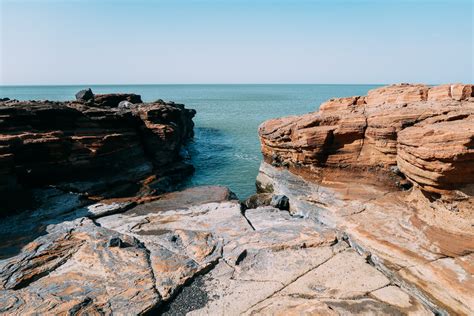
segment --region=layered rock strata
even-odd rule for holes
[[[125,314],[204,315],[215,314],[236,315],[321,313],[333,315],[353,313],[430,315],[430,311],[422,302],[397,285],[367,262],[367,257],[356,252],[332,229],[327,228],[308,218],[294,217],[287,211],[267,206],[243,211],[240,204],[227,189],[219,187],[200,187],[161,196],[159,200],[142,204],[116,214],[90,214],[73,220],[47,226],[48,233],[25,246],[19,255],[0,261],[0,313],[12,315],[38,314]]]
[[[140,96],[129,94],[113,94],[111,95],[92,95],[92,99],[69,102],[34,101],[22,101],[8,100],[0,102],[0,197],[3,213],[8,209],[16,209],[27,200],[31,189],[54,185],[58,189],[68,192],[84,193],[89,196],[100,195],[111,197],[135,195],[146,185],[148,191],[158,188],[170,187],[169,179],[192,171],[192,166],[183,163],[179,153],[185,142],[193,136],[193,122],[194,110],[186,109],[184,105],[164,102],[141,103]]]
[[[473,86],[456,84],[431,87],[420,85],[395,85],[369,91],[368,96],[334,99],[322,104],[319,111],[301,116],[270,120],[261,125],[259,133],[266,162],[262,163],[257,181],[260,191],[289,196],[291,213],[312,219],[343,234],[354,249],[370,257],[369,261],[395,283],[420,299],[433,310],[440,314],[469,315],[474,312],[474,302],[471,294],[474,290],[473,266],[474,240],[473,220],[474,216],[474,146],[474,109]],[[414,187],[406,185],[407,179]]]
[[[314,177],[321,176],[327,169],[342,168],[359,170],[398,168],[406,178],[427,192],[433,192],[438,194],[449,193],[454,190],[471,192],[474,178],[474,86],[458,84],[433,87],[401,84],[381,88],[369,91],[368,96],[333,99],[321,105],[319,111],[300,116],[286,117],[268,121],[260,126],[259,132],[263,153],[267,161],[277,165],[309,168]]]

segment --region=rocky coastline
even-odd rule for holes
[[[458,84],[434,86],[400,84],[372,90],[365,96],[335,99],[322,104],[318,112],[266,121],[259,127],[259,135],[264,159],[256,180],[258,193],[241,202],[228,188],[214,186],[196,187],[174,192],[174,185],[193,170],[181,157],[182,146],[192,137],[194,111],[181,105],[162,101],[143,103],[140,96],[129,94],[95,95],[89,90],[78,92],[76,101],[66,102],[4,100],[0,102],[0,196],[6,207],[0,225],[3,244],[0,249],[0,314],[18,315],[39,314],[105,315],[116,314],[210,315],[348,315],[471,315],[474,310],[474,190],[474,86]],[[19,212],[18,196],[26,197]]]
[[[196,111],[185,108],[183,104],[166,103],[161,100],[144,104],[138,94],[116,94],[94,95],[90,89],[79,92],[75,101],[68,102],[4,100],[0,102],[0,175],[0,200],[2,204],[2,215],[7,215],[12,210],[18,209],[22,201],[25,208],[34,206],[34,194],[35,189],[54,186],[58,191],[71,192],[95,199],[147,195],[155,191],[160,192],[172,188],[173,176],[180,178],[185,174],[192,173],[193,167],[182,160],[179,153],[183,146],[193,135],[193,117]]]

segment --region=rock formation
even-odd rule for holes
[[[189,174],[193,167],[180,161],[179,152],[184,143],[193,136],[193,122],[194,110],[185,109],[183,105],[171,103],[141,103],[140,96],[132,94],[90,95],[92,92],[78,94],[78,101],[73,102],[27,101],[14,101],[9,100],[0,102],[0,199],[3,213],[7,212],[7,206],[18,209],[21,201],[26,202],[30,189],[52,185],[67,192],[85,193],[89,196],[102,195],[109,197],[133,195],[142,188],[145,179],[149,189],[170,187],[169,178]],[[119,102],[128,101],[132,106],[118,107]]]
[[[417,298],[398,286],[371,265],[334,231],[306,218],[294,217],[286,211],[267,206],[242,211],[240,204],[227,189],[220,187],[200,187],[167,194],[155,201],[136,206],[118,214],[90,215],[48,226],[47,233],[25,246],[21,253],[0,262],[0,312],[11,315],[40,314],[137,314],[150,313],[204,315],[214,314],[245,315],[267,314],[277,311],[283,314],[313,312],[335,315],[356,312],[374,314],[404,314],[429,315],[429,310]]]
[[[343,234],[353,248],[370,257],[370,262],[398,285],[406,289],[440,314],[469,315],[474,311],[472,295],[474,291],[474,232],[472,224],[474,217],[474,86],[458,84],[433,87],[403,84],[385,87],[369,91],[368,96],[334,99],[322,104],[318,112],[267,121],[260,126],[259,132],[265,161],[261,166],[257,182],[260,191],[286,195],[290,200],[290,213],[314,220]],[[408,191],[407,180],[414,186]],[[306,299],[301,302],[305,305],[312,303]]]
[[[288,117],[271,120],[261,125],[259,131],[263,153],[267,161],[280,166],[308,167],[316,177],[328,169],[343,168],[360,170],[377,169],[388,169],[395,166],[412,182],[427,192],[444,193],[454,190],[466,191],[474,182],[474,86],[458,84],[433,87],[401,84],[381,88],[369,91],[368,96],[333,99],[321,105],[319,111],[300,116]]]
[[[367,96],[332,100],[322,105],[319,113],[268,121],[259,128],[264,158],[257,181],[260,192],[241,203],[228,188],[207,186],[145,197],[164,181],[162,176],[180,171],[180,162],[176,163],[179,148],[192,134],[192,112],[181,106],[158,101],[150,104],[135,104],[133,99],[124,96],[98,99],[85,91],[77,97],[83,101],[63,103],[7,101],[0,106],[4,135],[1,170],[13,187],[29,187],[39,206],[27,212],[10,215],[0,223],[0,281],[0,315],[44,314],[281,315],[449,315],[471,315],[474,310],[474,232],[472,226],[474,203],[472,195],[473,87],[468,85],[451,85],[430,88],[422,85],[398,85],[372,90]],[[120,192],[141,198],[109,198]]]

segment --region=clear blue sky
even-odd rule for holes
[[[413,82],[437,83],[450,82],[473,82],[473,0],[381,0],[377,1],[307,0],[242,1],[230,0],[185,1],[181,0],[158,1],[132,0],[35,0],[1,0],[0,84],[77,84],[176,83],[380,83]]]

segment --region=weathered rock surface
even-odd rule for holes
[[[403,84],[380,88],[370,91],[367,96],[334,99],[322,104],[318,112],[303,115],[270,120],[261,125],[259,131],[263,154],[268,162],[281,166],[306,167],[316,179],[332,168],[349,168],[354,170],[387,169],[396,165],[407,178],[427,192],[444,193],[455,189],[460,191],[473,190],[469,187],[474,181],[474,94],[473,85],[454,84],[435,87]]]
[[[53,185],[61,190],[108,197],[141,195],[146,194],[142,189],[150,191],[171,187],[170,180],[192,172],[192,166],[181,162],[179,153],[182,146],[193,134],[193,117],[196,111],[187,109],[179,104],[144,103],[130,108],[117,108],[119,102],[125,100],[134,103],[141,102],[140,96],[129,94],[116,94],[112,95],[95,95],[93,101],[82,102],[16,101],[0,101],[0,198],[3,215],[9,209],[18,209],[22,202],[28,202],[28,189]]]
[[[0,261],[0,312],[12,315],[35,313],[59,314],[139,314],[150,312],[169,314],[186,313],[201,315],[214,315],[265,314],[278,312],[282,314],[308,312],[348,313],[361,312],[369,314],[392,313],[429,314],[429,310],[417,299],[393,283],[385,275],[378,271],[337,235],[336,231],[311,220],[268,206],[242,211],[240,204],[228,190],[218,187],[201,187],[164,195],[158,200],[136,206],[117,214],[103,216],[93,221],[84,217],[48,226],[48,233],[25,246],[19,255]]]
[[[419,190],[415,188],[410,191],[401,191],[393,187],[383,185],[375,180],[369,181],[367,175],[354,176],[352,172],[346,174],[342,171],[336,174],[328,174],[317,182],[310,178],[304,178],[284,169],[275,167],[263,162],[257,180],[262,187],[271,187],[275,194],[283,194],[289,197],[291,204],[290,212],[305,218],[310,218],[326,227],[331,227],[344,236],[354,249],[369,256],[371,262],[395,284],[406,289],[440,313],[450,313],[456,315],[470,315],[474,309],[474,301],[471,294],[474,290],[473,264],[474,242],[474,231],[473,226],[474,210],[472,198],[446,202],[439,200],[433,201]],[[295,285],[299,291],[304,291],[304,283]],[[352,282],[352,290],[357,291],[356,283]]]
[[[16,214],[0,220],[0,239],[7,241],[0,245],[0,315],[48,314],[279,315],[345,315],[352,314],[375,315],[471,315],[474,310],[474,247],[472,182],[473,90],[471,85],[446,85],[432,88],[422,85],[397,85],[370,91],[367,96],[332,100],[321,106],[321,111],[301,117],[272,120],[262,125],[260,132],[265,160],[274,164],[262,163],[256,183],[261,192],[241,204],[228,189],[221,187],[197,187],[178,192],[149,196],[158,186],[170,186],[163,176],[182,172],[182,163],[176,162],[181,145],[191,134],[193,112],[171,103],[137,104],[126,98],[103,97],[101,103],[82,94],[83,101],[66,103],[6,101],[0,105],[0,123],[7,127],[0,157],[1,179],[13,187],[34,187],[32,195],[41,206],[27,213]],[[73,173],[46,175],[53,167]],[[133,197],[106,199],[130,191]],[[41,164],[26,157],[37,152]],[[409,191],[406,178],[415,185]]]
[[[150,254],[137,239],[99,227],[89,220],[83,218],[72,222],[65,222],[51,229],[49,234],[39,238],[24,248],[21,255],[0,263],[0,312],[11,315],[42,314],[110,314],[114,311],[125,311],[134,314],[149,310],[158,304],[161,298],[154,285],[153,271],[150,267]],[[112,237],[121,240],[121,247],[110,247],[109,242]]]
[[[474,301],[471,294],[474,290],[473,266],[474,240],[474,86],[458,84],[435,86],[401,84],[374,89],[367,96],[334,99],[322,104],[319,111],[301,116],[276,119],[262,123],[259,132],[265,161],[261,166],[257,181],[260,191],[267,195],[283,194],[291,200],[290,213],[314,220],[338,231],[360,253],[368,255],[369,261],[395,284],[409,291],[438,314],[469,315],[474,314]],[[301,280],[281,293],[290,293],[294,297],[315,298],[318,294],[311,294],[316,284],[324,283],[325,279],[314,276],[311,281]],[[407,297],[391,286],[373,292],[370,296],[403,309]],[[332,311],[341,312],[325,301],[326,305],[315,305],[318,312],[325,313],[328,305]],[[276,299],[259,311],[273,311],[280,302]],[[392,314],[396,312],[379,306],[370,312]],[[294,310],[294,303],[283,299],[281,305]],[[352,289],[357,297],[358,285],[352,281]],[[310,307],[304,303],[299,311],[311,311]],[[332,271],[325,271],[325,275],[331,283]],[[365,304],[352,306],[370,306],[368,299],[364,298]],[[410,190],[407,180],[414,185]],[[331,286],[335,290],[340,282]],[[363,278],[370,285],[370,278]]]

